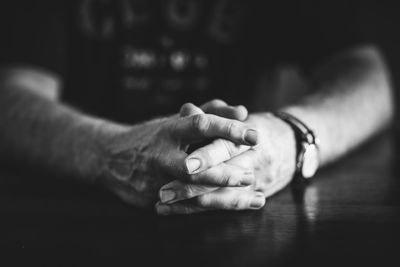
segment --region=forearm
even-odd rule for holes
[[[0,155],[1,161],[11,160],[21,165],[30,164],[88,180],[98,175],[102,151],[98,143],[99,127],[106,122],[102,120],[85,115],[38,92],[35,87],[41,85],[45,87],[45,83],[24,83],[22,78],[9,82],[7,77],[3,77],[0,90],[0,142]]]
[[[378,51],[373,48],[363,48],[351,52],[324,66],[318,72],[313,83],[318,92],[303,99],[297,103],[283,108],[283,110],[296,116],[305,122],[316,134],[320,141],[320,153],[322,165],[336,159],[383,129],[388,126],[393,117],[394,107],[388,71],[382,58]]]

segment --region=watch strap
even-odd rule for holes
[[[296,171],[295,176],[305,178],[311,178],[309,177],[304,177],[302,174],[302,170],[304,161],[304,155],[306,151],[306,147],[313,145],[318,149],[318,140],[315,135],[313,131],[304,123],[296,117],[290,114],[285,112],[280,111],[274,113],[275,116],[281,119],[287,123],[293,130],[295,134],[296,142]]]
[[[310,144],[317,144],[317,140],[313,131],[304,123],[296,117],[290,114],[285,112],[280,111],[275,113],[274,114],[281,119],[286,122],[291,126],[302,141],[305,141]]]

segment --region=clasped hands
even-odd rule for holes
[[[102,144],[105,152],[102,174],[99,180],[109,189],[127,202],[137,206],[150,207],[154,205],[158,214],[186,214],[218,209],[233,210],[259,209],[265,205],[266,198],[277,192],[289,183],[295,170],[295,141],[293,132],[287,124],[269,113],[248,114],[243,106],[233,107],[220,100],[213,100],[199,107],[189,103],[182,106],[179,115],[154,120],[120,130],[111,136]]]

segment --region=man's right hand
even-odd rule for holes
[[[167,118],[157,119],[141,124],[130,127],[121,127],[105,123],[100,129],[98,133],[107,138],[100,138],[102,141],[100,145],[102,153],[97,181],[104,185],[125,201],[136,206],[151,207],[157,201],[158,191],[161,186],[177,178],[190,180],[194,174],[197,180],[202,180],[201,174],[196,172],[203,164],[207,165],[210,163],[197,161],[186,161],[188,146],[217,138],[224,138],[240,145],[256,145],[257,141],[256,132],[240,121],[209,114],[197,114],[192,116],[180,117],[176,115]],[[226,186],[245,186],[251,184],[254,179],[254,174],[245,169],[241,170],[239,167],[224,174]],[[213,101],[205,105],[206,109],[216,109],[225,116],[235,117],[236,109],[225,105],[221,107],[221,102]],[[205,175],[203,183],[207,184],[209,177]]]

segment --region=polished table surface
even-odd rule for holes
[[[55,267],[68,262],[87,262],[91,266],[104,263],[119,263],[132,266],[326,266],[355,266],[376,265],[385,266],[392,261],[395,267],[400,265],[400,148],[393,134],[387,134],[372,141],[339,162],[320,171],[317,177],[306,185],[293,184],[268,200],[266,205],[261,211],[229,212],[215,212],[186,216],[160,217],[151,212],[129,207],[107,192],[84,185],[51,177],[40,177],[39,173],[15,171],[0,171],[0,177],[0,249],[17,262],[21,260],[46,262]]]

